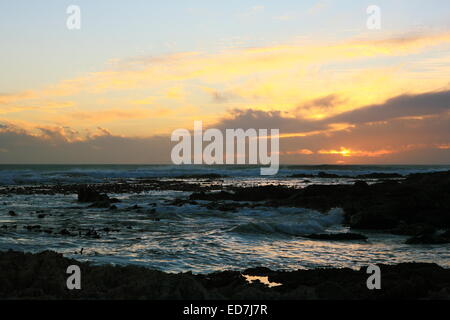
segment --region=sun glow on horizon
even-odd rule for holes
[[[343,157],[376,157],[393,153],[393,151],[389,150],[378,150],[374,151],[354,150],[344,147],[340,147],[340,149],[338,150],[322,150],[318,151],[319,154],[332,155],[340,155]]]

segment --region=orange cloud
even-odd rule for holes
[[[198,109],[189,119],[182,119],[187,127],[191,118],[212,119],[219,117],[229,108],[252,108],[260,110],[271,110],[292,111],[291,115],[314,121],[320,120],[342,112],[381,102],[401,93],[407,88],[412,93],[434,89],[449,81],[445,76],[435,77],[436,69],[431,70],[432,77],[426,77],[428,71],[418,72],[427,81],[411,81],[410,65],[373,65],[373,59],[395,56],[405,56],[423,51],[436,45],[447,45],[450,41],[450,32],[440,34],[422,35],[375,40],[354,39],[337,43],[302,43],[254,48],[242,48],[210,53],[190,52],[155,57],[112,61],[107,70],[88,73],[80,77],[66,80],[44,88],[17,94],[0,96],[1,113],[5,114],[24,110],[49,111],[47,115],[40,114],[42,122],[65,123],[76,127],[83,121],[94,122],[119,121],[125,119],[145,119],[173,115],[171,119],[158,119],[160,127],[168,127],[175,123],[181,126],[179,117],[169,111],[194,106]],[[55,118],[50,109],[72,107],[76,105],[79,111],[73,111]],[[152,111],[140,109],[130,110],[129,105],[158,105],[161,109]],[[98,102],[106,97],[116,101],[107,112]],[[140,128],[129,128],[130,135],[147,128],[149,123],[142,123]],[[317,100],[335,94],[339,99],[328,102]],[[14,120],[30,120],[29,114],[19,115]],[[58,97],[70,97],[70,102],[58,102]],[[298,137],[322,132],[299,132]],[[346,129],[342,127],[330,128],[330,132]],[[117,101],[126,101],[123,110]],[[352,62],[356,60],[360,62],[356,68]],[[319,104],[307,105],[311,100]],[[422,58],[416,57],[414,63]]]
[[[99,111],[93,111],[89,112],[85,111],[74,112],[69,114],[68,117],[71,119],[80,120],[84,122],[102,123],[116,120],[135,119],[140,119],[163,116],[171,113],[171,111],[167,109],[157,109],[153,110],[141,109],[134,108],[136,109],[110,109]]]
[[[310,155],[314,154],[314,152],[308,149],[298,149],[300,150],[293,151],[289,151],[284,153],[284,154],[289,155]]]
[[[450,143],[448,144],[442,144],[437,146],[438,149],[445,150],[450,149]]]

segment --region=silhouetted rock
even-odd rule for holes
[[[86,234],[86,236],[92,238],[96,239],[100,239],[101,238],[99,234],[98,234],[96,230],[93,229],[89,230]]]
[[[110,203],[109,199],[104,199],[106,200],[97,201],[90,205],[89,207],[92,208],[110,208],[111,206],[111,201]]]
[[[317,175],[317,177],[322,178],[340,178],[342,177],[336,174],[332,174],[324,172],[319,172]]]
[[[78,193],[78,201],[81,202],[95,202],[110,201],[109,197],[105,194],[101,194],[91,187],[89,186],[83,186],[79,188]]]
[[[303,237],[311,239],[332,241],[334,240],[338,241],[357,240],[367,240],[367,237],[363,235],[354,233],[332,233],[330,234],[316,234],[304,235]]]
[[[375,207],[369,207],[361,210],[355,214],[350,217],[349,225],[353,228],[358,229],[363,229],[382,230],[391,229],[397,226],[398,222],[393,215],[390,214],[390,212],[385,212],[390,209],[383,206],[377,206]]]
[[[432,299],[450,299],[450,269],[445,269],[435,264],[425,263],[404,263],[396,265],[379,265],[382,277],[382,290],[368,290],[366,285],[367,277],[366,266],[358,270],[332,268],[308,270],[286,271],[273,271],[267,268],[253,268],[242,271],[223,271],[204,275],[188,273],[173,274],[131,265],[127,266],[93,265],[64,257],[60,254],[50,251],[33,254],[12,251],[0,252],[0,299],[116,299],[172,300],[177,299],[215,300],[224,299],[253,299],[258,300],[281,299],[297,300],[302,299]],[[66,270],[69,265],[76,265],[80,267],[82,276],[82,290],[68,290],[66,286],[67,275]],[[282,284],[274,287],[269,287],[259,282],[248,283],[243,275],[266,276],[269,281]]]
[[[376,172],[367,174],[363,174],[354,176],[344,175],[333,174],[321,171],[315,175],[313,174],[304,174],[306,173],[294,174],[289,177],[296,178],[344,178],[367,179],[386,179],[399,178],[403,178],[403,176],[397,173],[380,173]]]
[[[433,232],[435,233],[426,233],[414,236],[408,239],[405,243],[408,244],[443,244],[450,243],[450,235],[448,230],[447,232],[443,233]]]
[[[71,234],[67,229],[63,229],[58,233],[61,235],[68,236],[72,236],[72,232]]]
[[[367,174],[357,175],[356,178],[359,179],[383,179],[398,178],[402,178],[403,176],[397,173],[369,173],[371,174]]]
[[[390,231],[394,234],[415,236],[417,235],[434,233],[436,230],[436,228],[428,224],[422,223],[405,224],[402,220],[397,227]]]

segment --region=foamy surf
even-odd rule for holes
[[[291,215],[288,221],[285,216],[280,219],[254,221],[242,224],[232,228],[230,231],[235,233],[250,234],[262,234],[266,235],[275,234],[281,234],[297,236],[323,232],[329,227],[342,224],[344,217],[343,209],[335,208],[324,214],[317,211],[311,210],[299,212],[295,215]],[[277,222],[274,220],[285,220],[282,222]]]

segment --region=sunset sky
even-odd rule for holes
[[[194,120],[203,120],[205,126],[219,128],[280,128],[281,163],[315,164],[319,163],[450,164],[450,2],[443,0],[388,0],[366,1],[330,0],[204,1],[94,0],[0,1],[0,36],[2,40],[0,55],[0,163],[170,163],[170,133],[177,128],[192,129]],[[81,30],[68,30],[66,7],[75,4],[81,8]],[[366,26],[368,5],[381,7],[381,30],[371,30]]]

